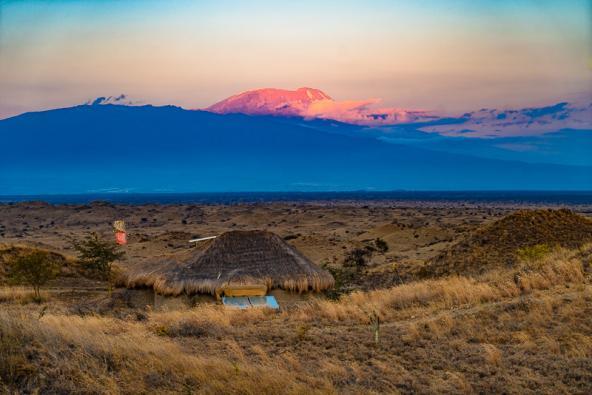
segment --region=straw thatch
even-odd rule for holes
[[[153,260],[129,268],[126,274],[126,286],[131,287],[149,286],[159,293],[169,295],[204,293],[214,294],[225,286],[235,284],[265,284],[269,289],[276,288],[299,292],[312,291],[320,291],[330,288],[335,284],[331,274],[315,265],[277,235],[266,231],[231,231],[223,234],[209,243],[203,249],[196,249],[183,255]]]

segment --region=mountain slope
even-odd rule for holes
[[[239,113],[251,115],[279,115],[298,116],[303,114],[312,102],[326,100],[330,101],[333,99],[320,90],[312,88],[303,87],[293,91],[281,89],[269,88],[248,91],[232,96],[209,107],[205,110],[221,114],[234,113]]]
[[[488,189],[592,189],[592,170],[585,167],[542,165],[483,159],[382,142],[370,137],[358,137],[321,131],[316,122],[307,123],[300,119],[222,115],[201,111],[190,111],[170,106],[163,107],[102,105],[98,106],[83,106],[26,114],[0,121],[0,136],[6,149],[0,159],[0,194],[37,193],[82,193],[92,191],[127,190],[139,192],[261,191],[336,190],[374,189],[385,190],[401,189],[446,190]],[[323,129],[350,127],[346,125],[321,123]]]
[[[387,130],[375,131],[364,130],[365,134],[370,134],[381,140],[397,144],[403,144],[425,149],[477,156],[487,158],[505,160],[516,160],[533,163],[549,163],[582,166],[592,166],[592,129],[586,130],[572,130],[568,129],[537,135],[488,138],[475,138],[460,136],[444,136],[437,133],[423,132],[412,127],[392,127]]]

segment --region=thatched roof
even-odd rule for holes
[[[130,287],[147,286],[153,287],[157,292],[170,295],[202,293],[214,293],[222,287],[234,284],[265,284],[269,288],[281,288],[286,290],[302,292],[307,291],[321,291],[334,286],[334,280],[331,274],[315,265],[277,235],[266,231],[232,231],[223,234],[211,242],[203,249],[196,249],[183,255],[154,260],[130,267],[126,274],[126,285]]]

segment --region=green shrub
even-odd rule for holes
[[[109,292],[111,294],[114,275],[113,263],[124,258],[125,254],[118,245],[113,242],[102,239],[97,233],[93,232],[88,234],[81,240],[72,239],[71,242],[78,254],[78,258],[87,269],[99,275],[101,279],[108,281],[109,285]]]
[[[546,244],[539,244],[535,245],[521,248],[516,251],[516,255],[520,261],[529,264],[533,263],[540,260],[550,253],[552,250],[550,246]]]

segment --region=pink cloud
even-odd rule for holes
[[[301,115],[310,118],[318,118],[339,120],[343,122],[367,125],[375,125],[390,124],[416,121],[425,117],[429,117],[428,112],[421,110],[409,110],[396,108],[376,107],[382,101],[379,99],[368,99],[366,100],[353,100],[343,101],[327,100],[315,101],[309,104]]]

